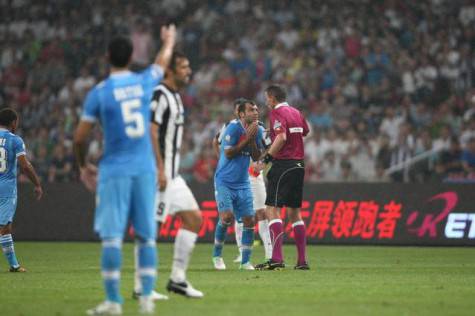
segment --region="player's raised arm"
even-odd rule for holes
[[[20,155],[19,157],[18,155],[18,160],[20,167],[21,171],[25,174],[26,174],[30,181],[34,184],[35,188],[34,190],[36,195],[37,200],[41,199],[43,192],[39,177],[38,176],[34,168],[27,158],[26,155]]]
[[[161,26],[161,35],[162,45],[155,59],[154,63],[160,66],[163,70],[167,69],[171,59],[176,40],[176,28],[174,24],[167,26]]]

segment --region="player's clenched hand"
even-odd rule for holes
[[[257,122],[253,122],[247,127],[246,132],[248,139],[254,139],[256,137],[258,129],[258,124]]]
[[[85,167],[81,168],[80,169],[80,179],[84,184],[86,188],[90,191],[95,192],[97,184],[97,177],[98,171],[96,166],[89,164],[88,163]]]
[[[39,200],[41,199],[43,195],[43,191],[41,185],[37,185],[39,186],[35,186],[34,190],[35,196],[36,194],[36,199]]]
[[[174,24],[170,24],[169,26],[162,26],[161,29],[161,39],[164,43],[172,46],[175,44],[176,36],[176,28]]]
[[[165,190],[167,185],[167,178],[164,172],[159,172],[158,180],[159,190],[161,192]]]

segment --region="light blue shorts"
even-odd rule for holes
[[[3,226],[8,224],[9,223],[13,222],[13,218],[15,214],[16,210],[17,202],[17,197],[8,197],[4,198],[0,198],[0,226]]]
[[[144,239],[156,239],[157,230],[155,216],[156,177],[154,173],[137,176],[111,177],[99,181],[96,197],[96,207],[94,228],[101,238],[123,238],[129,220],[134,228],[135,234]]]
[[[233,211],[236,220],[240,220],[244,217],[250,216],[254,216],[255,212],[253,206],[253,199],[252,192],[250,187],[245,189],[231,189],[226,186],[222,185],[215,185],[215,197],[217,204],[218,208],[218,212],[229,211]]]

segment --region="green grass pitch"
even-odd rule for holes
[[[188,299],[172,294],[170,300],[157,302],[156,315],[184,315],[188,316],[205,315],[257,315],[261,316],[272,315],[469,315],[475,315],[475,251],[471,248],[449,248],[309,246],[308,251],[312,271],[294,271],[295,250],[292,245],[284,247],[288,268],[283,271],[239,271],[236,264],[231,263],[237,250],[234,245],[228,244],[224,254],[228,271],[213,271],[211,263],[211,244],[199,244],[195,250],[188,276],[193,285],[205,292],[205,298],[201,300]],[[99,271],[100,244],[96,243],[64,243],[16,242],[16,249],[19,259],[29,271],[23,274],[8,273],[5,260],[0,261],[0,315],[56,315],[85,315],[85,310],[104,300]],[[131,299],[133,274],[132,244],[125,244],[124,249],[122,292],[125,299],[124,315],[137,315],[137,303]],[[159,244],[160,258],[159,278],[157,288],[162,294],[169,275],[173,244]],[[263,256],[262,247],[256,247],[253,262],[258,263]]]

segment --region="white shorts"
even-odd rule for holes
[[[165,222],[167,215],[173,215],[180,211],[192,211],[199,210],[198,204],[190,189],[184,180],[181,176],[176,176],[171,182],[169,181],[166,188],[164,192],[157,192],[157,207],[156,220],[161,223]]]
[[[266,191],[264,179],[262,173],[260,173],[258,177],[253,177],[255,176],[250,175],[250,180],[251,188],[253,196],[253,204],[254,210],[256,210],[265,209]]]

